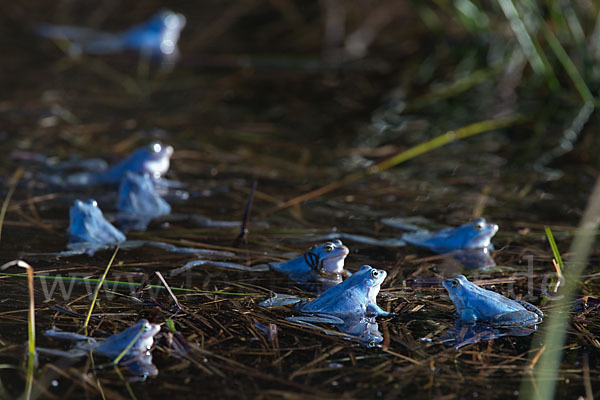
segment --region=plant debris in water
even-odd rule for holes
[[[514,398],[527,395],[520,384],[545,356],[546,347],[533,337],[547,333],[550,319],[533,326],[490,326],[456,321],[454,305],[441,282],[462,273],[475,285],[540,308],[545,316],[559,310],[571,318],[556,379],[535,381],[537,385],[556,385],[556,398],[592,398],[599,387],[598,249],[592,248],[576,293],[576,303],[567,310],[556,306],[570,262],[583,256],[568,251],[599,173],[596,100],[600,79],[599,6],[593,2],[457,2],[227,1],[171,5],[175,24],[153,36],[152,46],[125,46],[154,14],[167,5],[153,0],[132,8],[119,2],[47,4],[6,3],[0,7],[4,57],[0,77],[0,143],[3,149],[0,262],[27,261],[31,294],[23,274],[10,270],[0,272],[0,398],[134,398],[195,397],[328,398]],[[315,244],[339,239],[351,248],[342,267],[353,274],[364,264],[386,273],[376,304],[394,317],[309,315],[313,320],[296,321],[298,304],[317,297],[313,289],[267,267],[286,264]],[[170,160],[157,166],[154,191],[172,208],[170,214],[145,216],[140,224],[125,228],[127,235],[57,258],[69,244],[69,206],[95,198],[108,223],[119,224],[118,189],[127,157],[162,142]],[[143,318],[162,327],[153,339],[152,363],[158,371],[143,382],[112,355],[71,359],[40,352],[35,358],[35,347],[68,352],[73,346],[36,333],[55,327],[99,340],[131,329]],[[469,268],[469,259],[407,245],[404,239],[426,227],[430,232],[484,218],[499,225],[492,250],[486,246],[479,260],[486,268]],[[91,35],[85,42],[79,38],[34,33],[43,23]],[[116,51],[90,52],[102,44]],[[118,244],[119,250],[108,270],[106,265]],[[30,339],[26,366],[22,347]],[[397,226],[409,232],[401,239]]]

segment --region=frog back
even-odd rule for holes
[[[477,289],[473,290],[465,302],[465,306],[474,310],[481,320],[489,320],[501,313],[520,311],[525,311],[525,308],[518,302],[510,299],[498,293],[488,290],[482,288],[476,287]]]

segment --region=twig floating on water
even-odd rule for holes
[[[254,180],[245,206],[243,218],[241,223],[239,235],[234,242],[238,243],[247,236],[247,227],[254,196],[258,181]]]
[[[10,200],[15,190],[17,184],[20,178],[24,172],[23,168],[18,168],[12,176],[9,182],[9,190],[7,194],[4,202],[0,211],[0,241],[1,239],[2,229],[4,218],[5,217]]]
[[[179,309],[179,310],[183,311],[182,307],[178,300],[162,275],[159,271],[155,271],[155,273],[159,278],[163,284],[176,305]]]

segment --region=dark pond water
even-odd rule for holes
[[[334,231],[383,239],[399,237],[403,232],[380,223],[384,217],[425,217],[429,228],[455,226],[481,216],[499,225],[492,254],[497,267],[470,271],[454,260],[412,247],[384,247],[343,240],[350,250],[345,267],[354,273],[364,263],[388,272],[377,303],[398,316],[378,318],[382,346],[369,348],[351,340],[284,319],[296,314],[291,307],[262,308],[257,304],[272,293],[314,297],[281,274],[199,267],[174,278],[168,272],[195,258],[151,248],[119,251],[107,279],[161,284],[154,271],[162,272],[172,288],[190,288],[196,292],[175,291],[181,310],[165,290],[144,289],[136,302],[127,286],[115,286],[101,292],[90,324],[92,337],[104,338],[145,318],[160,324],[170,319],[191,349],[183,355],[175,351],[166,325],[157,337],[152,359],[160,373],[141,382],[123,368],[124,379],[111,368],[93,368],[107,360],[82,358],[65,364],[59,357],[39,354],[40,398],[164,398],[171,395],[180,398],[516,398],[529,369],[532,336],[505,336],[464,346],[458,350],[438,342],[455,322],[454,307],[440,281],[458,274],[512,298],[527,300],[549,313],[554,304],[543,297],[555,268],[543,226],[551,227],[564,258],[599,172],[598,117],[593,112],[576,131],[571,151],[551,157],[584,104],[563,73],[558,76],[562,90],[552,90],[522,62],[523,78],[510,73],[507,54],[488,65],[495,35],[481,44],[454,26],[453,12],[434,9],[444,23],[438,32],[423,24],[423,9],[406,2],[364,2],[361,6],[333,0],[312,4],[282,0],[167,4],[188,18],[179,44],[182,57],[169,74],[152,65],[146,77],[140,72],[136,53],[70,58],[54,43],[31,34],[35,24],[46,22],[91,26],[117,31],[145,19],[166,4],[151,1],[130,6],[107,0],[95,6],[75,0],[43,4],[5,4],[0,6],[0,40],[4,53],[0,68],[0,130],[2,197],[8,195],[11,175],[20,167],[26,172],[16,186],[1,230],[0,263],[23,258],[40,274],[99,278],[113,252],[63,258],[35,255],[65,250],[69,207],[74,198],[97,198],[108,214],[114,213],[110,189],[59,190],[35,178],[43,167],[22,155],[101,157],[112,163],[156,139],[175,147],[168,178],[186,183],[191,199],[171,202],[174,214],[201,215],[217,220],[241,221],[253,181],[257,182],[246,239],[236,242],[240,229],[203,228],[187,218],[152,223],[146,232],[130,232],[127,238],[159,240],[182,246],[226,250],[236,253],[229,261],[246,265],[287,260],[316,243],[319,237]],[[574,311],[558,382],[559,398],[576,398],[599,389],[598,347],[599,321],[593,304],[598,292],[598,251],[593,251],[579,295],[589,295],[592,306],[584,313]],[[0,397],[17,398],[25,384],[28,292],[26,279],[4,275],[0,280]],[[94,285],[35,279],[37,345],[67,350],[70,346],[41,335],[52,326],[75,332],[82,326]],[[473,123],[521,113],[522,119],[508,126],[453,143],[294,206],[279,209],[282,203],[447,132]],[[364,25],[377,31],[365,55],[340,61],[344,38]],[[452,93],[442,88],[464,78],[468,80],[480,71],[489,75]],[[346,17],[346,36],[330,26],[341,15]],[[271,324],[278,334],[270,338],[259,328]],[[503,55],[515,50],[506,39]],[[334,325],[316,324],[333,333]],[[15,266],[4,273],[22,273]]]

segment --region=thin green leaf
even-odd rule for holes
[[[555,259],[560,268],[561,272],[564,271],[564,265],[562,259],[550,227],[549,226],[545,226],[545,230],[547,238],[552,250],[554,259]]]
[[[117,246],[99,282],[94,293],[92,301],[89,309],[85,319],[83,329],[87,329],[89,321],[97,299],[98,294],[114,260],[119,249],[119,247]]]

